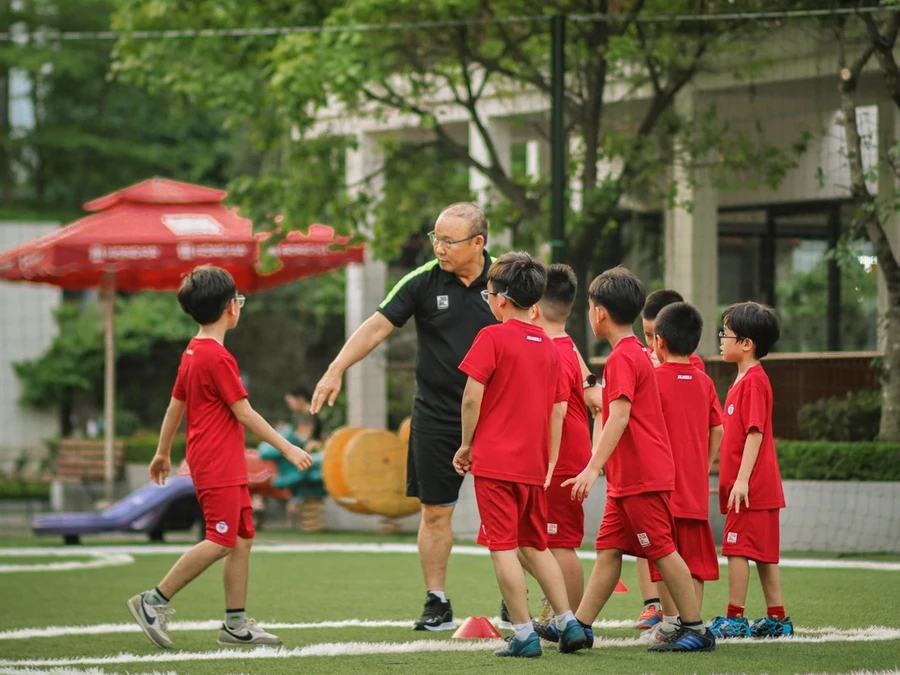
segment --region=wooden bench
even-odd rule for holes
[[[65,483],[81,483],[87,491],[89,483],[103,482],[105,478],[105,445],[103,440],[65,438],[60,441],[54,460],[53,479]],[[123,441],[115,441],[113,451],[113,480],[117,480],[124,475],[125,445]]]

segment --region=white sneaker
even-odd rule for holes
[[[146,591],[134,596],[127,601],[127,606],[133,617],[147,637],[157,646],[164,649],[171,649],[173,644],[167,633],[168,617],[176,611],[165,605],[153,605],[145,602]]]
[[[677,632],[679,626],[663,622],[659,622],[651,628],[643,632],[642,636],[647,643],[654,644],[668,642],[671,637]]]
[[[224,623],[218,634],[217,643],[223,646],[263,645],[276,646],[282,646],[282,641],[275,635],[267,632],[258,626],[254,619],[248,619],[245,623],[234,629],[229,629]]]

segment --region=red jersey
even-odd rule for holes
[[[569,477],[578,475],[590,461],[592,448],[590,430],[585,400],[582,373],[574,342],[568,335],[552,339],[559,353],[561,375],[568,392],[566,415],[564,421],[558,459],[553,476]]]
[[[703,373],[706,373],[705,363],[696,353],[692,353],[689,358],[691,366],[692,365]]]
[[[675,469],[675,486],[670,503],[675,518],[708,520],[709,496],[708,456],[710,428],[722,424],[721,411],[713,382],[709,377],[690,364],[667,362],[656,368],[655,373],[666,426],[671,445]]]
[[[512,482],[542,486],[546,478],[549,460],[549,431],[550,415],[554,403],[568,400],[569,392],[561,373],[558,353],[551,340],[540,327],[511,318],[502,324],[485,327],[479,332],[459,369],[484,385],[484,394],[473,442],[471,471],[474,476]]]
[[[631,402],[630,419],[615,449],[605,464],[608,497],[622,497],[649,492],[670,491],[675,487],[673,459],[659,397],[654,370],[647,348],[633,335],[619,341],[613,349],[606,362],[601,383],[602,389],[603,423],[607,423],[609,415],[609,403],[623,397]]]
[[[245,451],[244,428],[231,411],[230,405],[248,395],[240,379],[237,363],[228,350],[216,340],[192,338],[182,356],[172,396],[186,403],[187,460],[195,486],[198,490],[247,484],[248,478]]]
[[[720,449],[720,478],[719,499],[721,512],[726,514],[729,495],[739,472],[747,437],[753,429],[763,434],[761,447],[749,481],[749,510],[764,510],[785,508],[785,502],[781,478],[776,454],[772,424],[773,396],[769,380],[762,366],[758,364],[748,370],[742,378],[731,386],[726,399],[724,411],[724,434]]]

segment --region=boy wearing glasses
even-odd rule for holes
[[[206,525],[206,538],[184,554],[156,587],[128,599],[128,609],[147,637],[160,648],[168,649],[174,646],[167,632],[168,617],[173,611],[167,606],[172,597],[219,559],[224,559],[225,618],[217,639],[219,645],[281,645],[280,638],[261,629],[253,619],[246,618],[245,605],[250,551],[255,532],[252,520],[245,451],[244,427],[279,450],[300,471],[311,467],[312,459],[305,451],[284,439],[250,405],[234,358],[223,345],[226,332],[238,324],[244,297],[236,293],[234,280],[226,270],[209,266],[198,267],[184,278],[177,296],[182,309],[200,325],[198,333],[189,343],[181,360],[173,391],[162,425],[157,450],[148,470],[153,481],[162,486],[171,469],[171,445],[183,415],[187,413],[187,459]]]
[[[557,349],[546,333],[530,321],[532,307],[541,299],[547,284],[547,272],[542,264],[523,251],[502,255],[488,270],[488,288],[482,294],[500,324],[481,329],[459,368],[468,378],[461,404],[462,440],[452,464],[461,477],[470,470],[475,478],[475,493],[481,522],[477,542],[490,550],[498,584],[516,632],[506,647],[495,652],[500,657],[540,657],[543,651],[528,610],[524,572],[518,556],[524,557],[556,614],[560,652],[573,652],[588,646],[588,640],[570,609],[565,581],[559,565],[548,548],[546,488],[551,479],[558,453],[569,393],[565,377],[561,376]]]
[[[724,361],[737,364],[738,374],[727,395],[724,412],[724,436],[721,445],[719,499],[721,512],[726,515],[722,554],[728,558],[729,600],[726,615],[715,618],[709,628],[719,637],[780,637],[793,635],[792,620],[785,615],[779,566],[780,542],[780,509],[786,507],[774,440],[772,421],[773,397],[770,382],[760,363],[780,336],[779,319],[772,308],[752,301],[731,305],[723,314],[724,329],[719,334],[721,351]],[[749,579],[749,560],[755,561],[767,607],[766,616],[750,625],[744,615]]]

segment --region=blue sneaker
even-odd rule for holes
[[[715,650],[717,640],[709,628],[703,628],[702,632],[680,625],[674,635],[648,649],[651,652],[710,652]]]
[[[555,643],[559,642],[559,633],[554,619],[546,623],[539,622],[537,619],[532,621],[535,631],[541,639]]]
[[[709,630],[717,639],[740,638],[745,638],[750,636],[750,626],[748,620],[744,617],[728,617],[718,616],[713,619],[709,626]]]
[[[588,630],[583,627],[577,619],[571,619],[566,624],[563,630],[558,636],[558,648],[561,653],[572,653],[593,646],[593,630],[588,636]]]
[[[515,637],[508,643],[506,647],[499,649],[494,652],[494,656],[503,657],[512,657],[535,658],[540,657],[542,654],[540,639],[537,634],[533,632],[524,640]]]
[[[777,619],[768,616],[755,620],[750,628],[750,636],[754,638],[776,638],[793,636],[794,632],[794,628],[790,616],[783,619]]]

